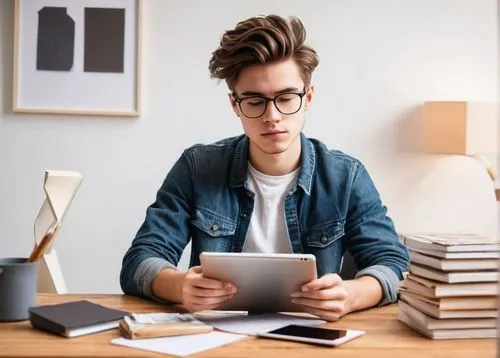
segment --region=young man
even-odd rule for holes
[[[212,77],[225,80],[230,90],[229,101],[235,114],[241,121],[245,134],[209,145],[196,145],[186,150],[172,168],[158,192],[156,200],[148,209],[145,220],[124,258],[120,280],[124,293],[181,303],[191,311],[215,309],[239,289],[227,283],[205,278],[199,265],[199,254],[204,251],[284,253],[313,253],[316,258],[319,278],[305,285],[290,298],[307,312],[332,321],[352,311],[396,301],[398,283],[407,269],[408,252],[399,241],[377,191],[364,166],[357,160],[303,135],[304,117],[314,98],[311,76],[319,61],[316,52],[305,44],[305,29],[298,18],[283,19],[276,15],[247,19],[223,35],[219,47],[213,52],[209,67]],[[344,250],[351,252],[359,271],[355,279],[344,281],[338,275]],[[190,268],[186,273],[175,268],[189,239],[192,243]]]

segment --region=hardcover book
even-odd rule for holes
[[[33,327],[67,337],[75,337],[111,329],[117,328],[121,319],[130,313],[123,311],[109,308],[84,300],[80,300],[61,304],[40,306],[30,308],[30,321]]]

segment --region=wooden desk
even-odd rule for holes
[[[397,305],[392,305],[350,314],[338,322],[327,324],[331,327],[340,327],[367,330],[365,335],[336,348],[327,348],[295,342],[251,338],[197,354],[196,357],[280,357],[284,358],[293,357],[343,357],[356,358],[369,357],[373,358],[382,357],[413,358],[450,357],[454,358],[465,357],[495,357],[496,340],[492,339],[435,341],[427,339],[407,327],[396,319]],[[118,330],[114,330],[70,339],[35,330],[26,321],[15,323],[0,323],[0,357],[167,357],[163,355],[109,344],[111,340],[119,336]],[[118,295],[69,295],[41,294],[38,298],[38,304],[52,304],[84,299],[113,308],[134,312],[174,311],[174,307],[165,306],[133,297]]]

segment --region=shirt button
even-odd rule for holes
[[[253,192],[249,191],[247,191],[247,196],[251,198],[254,196]]]
[[[219,228],[220,227],[216,224],[214,224],[213,226],[212,224],[211,230],[213,231],[217,231]]]
[[[247,214],[245,213],[241,213],[240,217],[241,216],[243,218],[247,218]]]
[[[324,245],[325,244],[328,242],[328,237],[327,239],[326,235],[324,235],[321,237],[321,241]]]

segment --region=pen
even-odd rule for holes
[[[48,233],[44,236],[39,244],[34,247],[28,260],[28,262],[34,262],[40,259],[41,256],[43,256],[53,239],[57,231],[58,226],[54,230]]]

